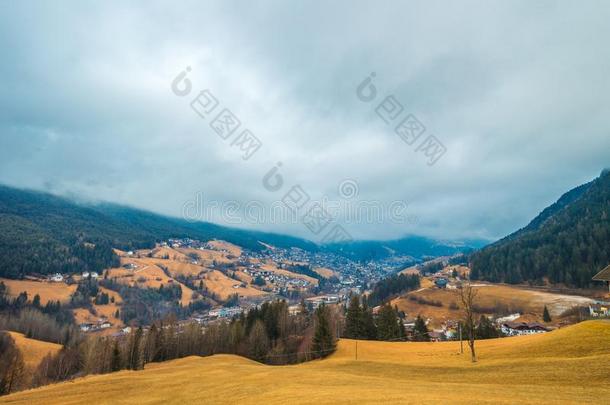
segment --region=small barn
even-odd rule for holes
[[[597,281],[602,281],[607,282],[609,287],[609,292],[610,290],[610,265],[606,267],[594,276],[593,276],[592,280]]]

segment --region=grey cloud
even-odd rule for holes
[[[359,181],[361,199],[383,201],[404,200],[418,223],[349,224],[350,233],[363,238],[393,238],[409,233],[444,238],[497,238],[519,228],[566,190],[591,179],[608,163],[610,115],[610,55],[608,49],[610,7],[607,2],[459,2],[307,2],[184,2],[179,3],[63,2],[1,3],[0,8],[0,84],[0,182],[133,205],[179,216],[184,202],[201,190],[209,199],[271,202],[282,195],[263,190],[260,178],[280,160],[287,185],[302,184],[314,198],[336,195],[336,187],[345,177]],[[191,79],[196,89],[208,88],[264,142],[263,152],[246,162],[193,113],[186,100],[173,96],[168,84],[187,65],[192,67]],[[446,155],[433,167],[426,165],[424,157],[406,145],[374,113],[375,103],[365,104],[355,97],[355,88],[367,74],[377,72],[378,100],[391,93],[448,147]],[[311,237],[304,226],[289,224],[247,224],[254,228]]]

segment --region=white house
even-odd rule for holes
[[[550,330],[540,323],[535,322],[531,323],[521,322],[506,322],[502,324],[501,329],[504,334],[510,336],[523,335],[527,335],[540,333],[544,333]]]
[[[50,277],[50,280],[53,282],[63,282],[64,280],[63,275],[59,274],[61,273],[57,273]]]
[[[81,323],[79,326],[80,330],[84,332],[90,331],[93,327],[93,324],[89,323]]]

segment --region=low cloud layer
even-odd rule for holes
[[[269,208],[294,185],[300,185],[313,200],[339,202],[334,218],[355,238],[382,239],[418,234],[444,239],[479,238],[494,239],[516,230],[569,189],[591,179],[609,164],[610,138],[610,55],[606,49],[610,31],[610,5],[606,2],[448,2],[255,2],[141,2],[60,2],[3,2],[0,6],[0,182],[14,186],[41,189],[89,200],[111,201],[178,216],[201,195],[206,203],[234,201],[239,213],[252,201]],[[209,125],[213,117],[200,118],[189,104],[200,90],[208,90],[262,142],[262,147],[247,161],[231,141],[219,137]],[[381,101],[390,94],[404,107],[403,116],[411,112],[427,128],[424,137],[432,133],[447,150],[433,166],[416,144],[408,146],[374,111]],[[386,208],[398,200],[406,206],[406,220],[352,221],[345,206],[372,202]],[[315,240],[318,236],[298,221],[243,221],[241,227],[293,234]],[[184,98],[174,95],[170,83],[188,66],[192,92]],[[365,103],[355,95],[357,86],[373,72],[377,98]],[[262,178],[279,162],[284,185],[278,192],[264,188]],[[356,194],[348,197],[338,188],[346,179],[356,183]],[[234,224],[219,212],[206,219]]]

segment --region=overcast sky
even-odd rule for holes
[[[610,163],[610,23],[610,1],[355,2],[268,1],[168,2],[18,2],[0,2],[0,183],[38,189],[89,200],[112,201],[180,217],[199,192],[206,203],[236,201],[241,208],[252,199],[268,206],[298,184],[315,200],[324,198],[342,203],[334,218],[355,238],[386,239],[415,233],[442,239],[499,238],[523,226],[567,190],[594,178]],[[345,205],[373,202],[387,208],[394,200],[406,204],[406,220],[346,221]],[[245,222],[239,226],[317,239],[304,224],[277,221]],[[427,131],[411,146],[394,133],[395,123],[412,113]],[[242,125],[225,141],[209,125],[221,108],[230,108]],[[246,127],[263,143],[248,161],[231,141]],[[209,117],[201,118],[189,105],[203,89],[208,89],[220,103]],[[404,107],[403,114],[387,125],[374,110],[390,94]],[[447,150],[433,166],[417,146],[432,134]],[[373,71],[377,97],[368,103],[358,98],[355,89]],[[262,178],[278,161],[284,184],[278,192],[263,187]],[[192,92],[185,96],[174,95],[170,84],[188,66]],[[347,179],[358,191],[350,199],[337,188]],[[210,220],[227,223],[226,216],[213,214]]]

